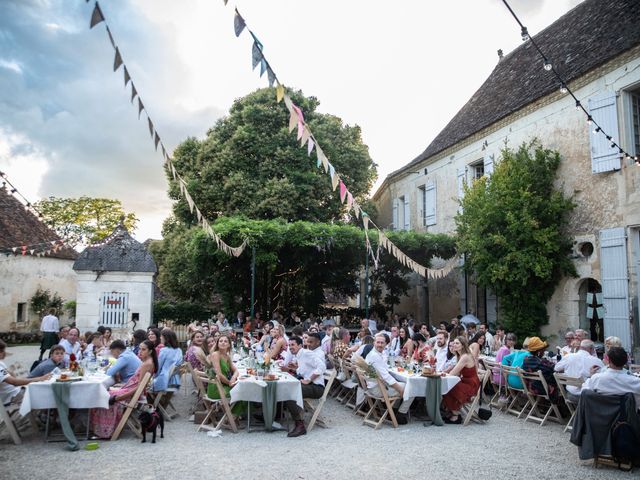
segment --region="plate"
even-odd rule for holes
[[[74,377],[70,378],[64,379],[57,378],[59,379],[56,379],[56,382],[64,383],[81,381],[84,380],[80,377]]]

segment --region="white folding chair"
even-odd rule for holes
[[[584,382],[582,378],[571,377],[562,373],[554,373],[554,376],[559,389],[566,406],[570,413],[570,417],[563,431],[564,432],[572,430],[573,421],[575,416],[577,405],[571,398],[567,390],[567,386],[581,387]]]
[[[304,404],[306,409],[313,413],[307,428],[308,433],[312,430],[316,423],[323,428],[327,428],[327,426],[323,419],[319,418],[319,416],[329,393],[333,385],[334,380],[338,374],[335,369],[325,373],[324,377],[325,381],[325,386],[323,394],[315,407],[310,399],[304,399]]]

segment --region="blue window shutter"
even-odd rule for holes
[[[425,185],[425,226],[436,225],[436,183],[432,180]]]
[[[484,156],[484,175],[489,176],[493,173],[494,165],[494,155],[492,154],[488,154]]]
[[[599,231],[600,249],[601,279],[603,294],[603,304],[605,309],[604,322],[604,336],[615,336],[620,338],[623,346],[628,352],[631,347],[631,334],[629,316],[628,279],[626,237],[624,227],[619,227]]]
[[[608,135],[612,136],[612,139],[619,143],[619,134],[616,101],[616,94],[613,92],[605,92],[588,99],[589,112],[593,119],[602,129]],[[592,170],[593,173],[599,173],[618,170],[621,168],[619,151],[615,148],[611,148],[611,141],[606,138],[601,132],[595,133],[590,131]]]
[[[409,195],[405,194],[403,198],[404,199],[404,203],[403,207],[404,209],[403,213],[404,221],[403,229],[407,231],[410,230],[411,225],[410,224],[410,210]]]
[[[392,224],[392,228],[393,230],[397,230],[399,229],[398,220],[398,199],[394,197],[393,202]]]

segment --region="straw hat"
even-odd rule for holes
[[[543,349],[547,347],[548,345],[546,341],[542,341],[539,337],[531,337],[528,342],[527,349],[530,352],[536,352]]]

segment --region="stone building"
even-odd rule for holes
[[[119,336],[137,328],[144,329],[152,323],[153,312],[154,286],[153,282],[157,267],[153,258],[143,245],[131,237],[124,225],[120,224],[109,237],[101,243],[87,247],[80,255],[72,266],[77,275],[77,298],[76,321],[81,331],[89,330],[94,331],[101,325],[112,327],[115,336]]]
[[[388,176],[374,196],[379,212],[378,223],[392,228],[451,233],[455,231],[454,217],[458,209],[464,183],[491,173],[505,145],[514,148],[537,137],[545,147],[560,151],[562,159],[557,185],[578,204],[570,220],[570,233],[576,244],[572,256],[579,277],[562,279],[547,307],[551,322],[542,330],[552,341],[562,336],[567,329],[583,328],[590,330],[595,340],[611,334],[620,337],[626,347],[638,344],[638,277],[640,269],[640,167],[631,159],[624,159],[605,137],[590,126],[584,113],[576,108],[576,101],[564,92],[553,73],[543,69],[543,60],[528,40],[500,60],[491,74],[470,99],[420,155]],[[640,2],[632,0],[586,0],[533,38],[589,113],[628,152],[640,156]],[[398,310],[416,314],[418,319],[429,318],[432,323],[466,312],[472,312],[482,320],[499,321],[499,300],[489,292],[475,286],[472,279],[455,272],[443,279],[426,281],[416,278],[410,296],[404,299]]]
[[[51,295],[56,294],[66,301],[75,300],[75,274],[72,267],[78,252],[63,245],[57,235],[42,222],[35,214],[8,191],[6,187],[0,187],[0,332],[27,332],[39,329],[40,323],[39,315],[31,309],[30,300],[38,290],[48,290]],[[69,320],[64,312],[57,312],[62,324]]]

